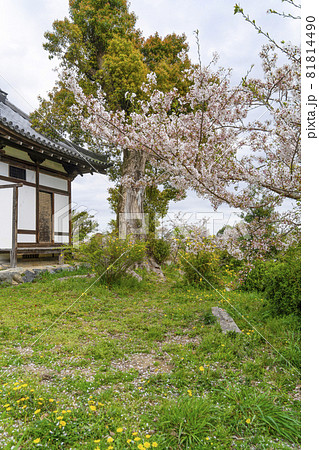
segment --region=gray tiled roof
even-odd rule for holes
[[[0,88],[0,124],[17,133],[22,137],[25,137],[31,140],[36,144],[40,145],[46,149],[50,149],[61,156],[70,157],[85,165],[90,166],[92,170],[96,172],[103,171],[111,165],[105,156],[97,154],[82,148],[69,142],[56,142],[49,139],[33,129],[30,122],[29,116],[20,110],[6,99],[6,95]]]

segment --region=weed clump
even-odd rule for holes
[[[142,241],[133,241],[129,235],[124,239],[120,239],[112,234],[101,236],[97,238],[92,238],[89,242],[83,243],[73,250],[73,256],[80,262],[90,265],[92,269],[98,276],[101,282],[107,284],[113,284],[127,274],[127,271],[135,264],[140,262],[144,259],[146,252],[146,243]]]

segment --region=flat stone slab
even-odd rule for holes
[[[63,270],[67,270],[71,271],[76,269],[76,267],[67,264],[63,264],[65,265],[49,266],[49,265],[41,267],[29,268],[25,267],[21,267],[5,269],[0,271],[0,284],[5,283],[14,284],[18,284],[27,282],[31,282],[40,274],[46,272],[53,273],[58,272]]]
[[[224,309],[217,307],[213,307],[212,309],[212,313],[217,319],[222,329],[223,333],[227,333],[229,331],[233,331],[239,333],[241,333],[241,331],[235,322],[232,318]]]

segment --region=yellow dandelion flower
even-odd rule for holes
[[[58,418],[57,416],[57,420],[62,420],[63,418],[63,416],[59,416]]]
[[[111,443],[115,440],[111,437],[109,437],[107,440],[108,443]]]
[[[252,421],[249,419],[250,418],[246,419],[246,423],[248,424]]]
[[[135,437],[134,440],[135,441],[137,442],[141,440],[141,438],[139,437]]]
[[[99,439],[97,439],[93,441],[95,442],[93,443],[98,443],[102,440]]]
[[[60,424],[63,428],[66,424],[66,422],[62,420],[61,419]]]
[[[139,444],[138,447],[139,450],[143,450],[146,448],[141,444]]]
[[[123,432],[123,428],[117,428],[117,430],[115,430],[119,433],[122,433]]]
[[[203,372],[204,371],[204,367],[202,365],[201,367],[200,365],[199,370]]]
[[[137,432],[133,432],[132,435],[135,436],[139,433]]]
[[[157,442],[153,442],[152,445],[152,447],[155,447],[153,448],[157,447],[158,447],[158,446]]]
[[[37,414],[42,410],[38,409],[33,413],[35,414]]]
[[[144,443],[144,447],[146,448],[150,448],[151,446],[151,444],[147,441],[145,442]]]
[[[50,403],[54,402],[54,399],[50,398],[49,401]]]
[[[151,438],[151,435],[147,434],[149,435],[146,435],[147,440],[148,439]]]
[[[37,439],[33,440],[33,444],[34,443],[36,444],[40,442],[40,438],[35,438]]]
[[[90,405],[90,409],[93,411],[96,411],[96,406],[92,405]]]

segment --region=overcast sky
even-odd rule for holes
[[[208,64],[214,51],[220,55],[219,65],[233,69],[234,81],[238,81],[245,74],[252,64],[255,64],[255,74],[259,73],[258,55],[262,45],[266,43],[266,39],[255,31],[240,15],[233,15],[235,0],[131,0],[131,10],[135,12],[138,18],[137,25],[146,37],[157,32],[162,36],[173,32],[186,34],[190,48],[190,54],[193,61],[197,61],[197,49],[194,31],[199,30],[202,63]],[[57,76],[54,70],[58,61],[50,61],[47,54],[42,47],[44,32],[51,29],[52,23],[55,19],[61,19],[68,15],[68,0],[0,0],[0,88],[7,92],[9,100],[28,113],[38,106],[37,95],[45,96],[52,87]],[[285,7],[285,11],[289,13],[289,6],[279,0],[242,0],[239,5],[266,31],[277,40],[299,42],[300,25],[299,21],[285,19],[265,12],[270,8],[280,11]],[[73,183],[73,200],[76,205],[96,212],[96,217],[102,229],[106,228],[107,222],[112,218],[106,200],[106,189],[110,184],[105,176],[96,174],[77,178]],[[208,201],[197,199],[195,195],[190,195],[186,200],[172,205],[170,212],[174,213],[178,210],[196,213],[212,211]],[[224,220],[214,221],[214,232],[228,220],[231,211],[223,207],[220,212],[225,213]],[[211,216],[216,219],[222,216]]]

